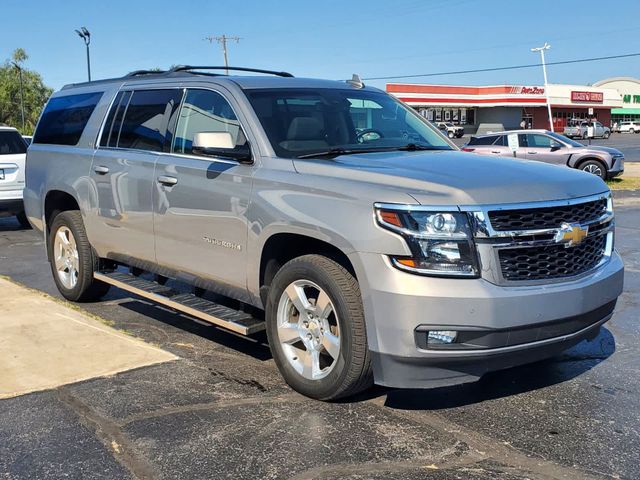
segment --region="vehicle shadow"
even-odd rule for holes
[[[261,361],[266,361],[272,359],[266,336],[263,332],[246,337],[228,331],[211,324],[198,320],[165,307],[135,297],[128,301],[117,304],[134,313],[148,317],[155,321],[161,322],[167,325],[216,343],[234,350]],[[124,297],[130,297],[129,293],[118,291],[118,295],[122,293]],[[111,295],[104,299],[113,299]]]
[[[22,230],[26,231],[30,231],[30,228],[26,228],[20,225],[15,216],[10,216],[8,217],[0,217],[0,232],[22,231]]]
[[[424,390],[397,390],[377,388],[365,394],[369,398],[386,394],[385,406],[396,409],[409,410],[436,410],[460,407],[485,401],[520,394],[565,382],[579,376],[595,367],[615,352],[615,339],[607,328],[601,327],[599,335],[591,341],[584,341],[564,352],[559,356],[542,361],[487,374],[477,382],[448,387],[444,387]]]

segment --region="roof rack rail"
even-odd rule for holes
[[[198,66],[184,65],[180,65],[170,69],[167,73],[176,72],[198,70],[229,70],[245,72],[250,72],[267,74],[279,76],[284,77],[292,77],[294,76],[290,73],[282,71],[275,71],[243,67],[210,66]]]
[[[157,74],[162,74],[167,73],[167,71],[161,70],[136,70],[126,74],[124,77],[133,77],[142,75]]]

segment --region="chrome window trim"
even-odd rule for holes
[[[217,157],[210,157],[186,154],[172,151],[168,152],[119,147],[101,146],[100,144],[107,118],[119,93],[128,91],[132,92],[144,90],[182,90],[182,95],[180,103],[178,107],[178,115],[183,106],[186,96],[188,90],[202,90],[211,91],[220,95],[229,105],[237,119],[241,130],[251,149],[251,143],[250,143],[240,120],[232,104],[222,92],[213,88],[201,87],[189,87],[184,85],[176,86],[173,84],[160,84],[153,88],[144,85],[141,89],[138,84],[122,86],[114,95],[102,120],[98,136],[94,145],[94,150],[108,150],[119,151],[144,152],[160,156],[175,156],[180,158],[193,159],[208,162],[216,162],[234,165],[240,165],[241,163],[235,160]],[[175,139],[175,131],[171,143],[171,150],[173,150]],[[126,114],[126,110],[124,111],[123,119]]]

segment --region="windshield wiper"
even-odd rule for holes
[[[333,157],[343,155],[347,155],[363,153],[370,153],[384,151],[390,149],[386,148],[383,149],[379,148],[374,149],[372,148],[352,149],[336,148],[332,148],[325,151],[323,151],[297,156],[298,159],[312,158]]]
[[[426,145],[422,144],[410,143],[403,146],[393,148],[394,150],[405,151],[412,151],[433,150],[444,150],[449,149],[448,147],[436,146]]]
[[[370,148],[348,149],[340,147],[332,148],[327,150],[298,156],[297,159],[332,157],[343,155],[347,155],[363,153],[372,153],[398,151],[411,151],[434,150],[448,150],[451,148],[445,147],[441,147],[412,143],[407,144],[407,145],[395,147],[390,146],[384,147]]]

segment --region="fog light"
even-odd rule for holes
[[[428,331],[427,342],[429,344],[449,344],[454,343],[457,336],[457,331]]]

